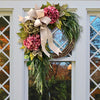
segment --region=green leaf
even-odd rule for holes
[[[61,16],[61,20],[66,20],[66,17],[64,15],[62,18]]]
[[[67,12],[65,12],[65,16],[72,16]]]
[[[25,52],[24,50],[24,55],[26,55],[30,53],[30,50],[28,49],[27,48]]]
[[[61,30],[62,23],[59,19],[56,24],[57,28],[59,28]]]
[[[25,59],[29,59],[29,55],[25,55],[24,58]]]
[[[42,9],[46,8],[44,7],[52,6],[48,1],[46,5],[42,4],[41,10]]]
[[[28,67],[31,63],[31,61],[28,61],[27,64]]]
[[[20,27],[20,31],[23,32],[24,30],[23,26],[21,29]]]
[[[20,38],[21,34],[21,33],[17,33],[17,34]]]
[[[41,10],[42,9],[43,9],[47,6],[43,4],[42,4]]]
[[[43,61],[41,60],[43,60],[42,57],[38,55],[39,60]]]
[[[57,11],[60,11],[60,7],[61,8],[59,4],[59,3],[53,6],[57,7],[55,8],[59,10]]]
[[[21,39],[25,39],[28,35],[28,33],[27,33],[23,31],[24,32],[17,33],[17,34]]]
[[[52,6],[48,1],[47,2],[47,6]]]
[[[22,23],[18,24],[23,27],[25,25]]]
[[[61,9],[65,9],[69,6],[66,4],[65,4],[61,6]]]

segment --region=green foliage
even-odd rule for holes
[[[30,66],[32,62],[30,60],[28,61],[27,62],[27,66]]]
[[[57,22],[51,25],[50,23],[48,26],[51,30],[55,28],[56,27],[61,30],[66,37],[66,39],[68,39],[70,43],[73,39],[75,41],[75,43],[78,39],[81,29],[80,25],[78,24],[78,20],[79,16],[78,18],[77,14],[70,12],[67,11],[68,4],[67,6],[67,4],[60,6],[59,3],[55,5],[52,5],[56,7],[56,10],[57,8],[60,13],[60,17],[57,21]],[[48,1],[46,5],[42,5],[42,9],[43,8],[50,6],[51,6],[51,5]]]
[[[54,5],[56,8],[57,10],[58,8],[59,13],[61,11],[61,7],[60,7],[59,3]]]
[[[24,58],[25,59],[29,59],[29,55],[25,55]]]
[[[67,12],[71,15],[69,16],[63,16],[67,19],[63,20],[65,19],[61,19],[62,23],[62,27],[61,30],[66,37],[69,41],[70,43],[72,40],[72,39],[76,42],[77,41],[80,34],[81,28],[79,24],[78,23],[78,17],[75,13],[69,12]]]
[[[45,7],[52,6],[48,1],[46,5],[42,4],[41,9],[44,9]]]
[[[36,90],[36,87],[34,86],[30,87],[29,90],[29,100],[33,100],[34,97],[34,100],[71,100],[71,81],[61,80],[57,79],[56,81],[54,77],[51,78],[51,79],[47,81],[48,87],[49,88],[45,87],[44,89],[42,97],[41,96]]]
[[[69,5],[65,4],[61,6],[60,9],[65,10],[66,10],[68,6]]]
[[[52,79],[48,81],[48,89],[46,88],[44,92],[43,99],[43,100],[67,100],[66,94],[67,96],[67,90],[66,81],[62,80],[64,81],[59,80],[55,80],[55,79],[53,76]],[[50,98],[49,96],[50,94]],[[48,96],[48,94],[49,94],[49,95]],[[47,99],[45,99],[45,98],[46,98]],[[49,98],[51,99],[48,99]]]
[[[56,23],[57,28],[61,30],[62,23],[61,20],[58,20]]]
[[[30,67],[29,76],[34,78],[34,82],[33,82],[36,87],[36,90],[40,93],[42,94],[43,93],[43,89],[45,85],[47,87],[46,81],[46,77],[48,74],[50,64],[49,59],[45,54],[43,54],[43,58],[42,59],[44,60],[40,60],[37,55],[35,58],[34,56],[34,58],[31,63],[29,67]]]
[[[24,31],[24,24],[22,23],[18,25],[22,26],[21,27],[20,32],[16,34],[23,40],[26,39],[28,35],[28,33]]]

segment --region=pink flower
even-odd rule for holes
[[[24,46],[28,48],[28,49],[32,51],[35,50],[35,51],[38,50],[41,44],[40,35],[36,34],[37,35],[31,35],[33,36],[29,35],[30,36],[26,38],[23,42]]]
[[[59,17],[59,12],[56,8],[52,6],[49,6],[44,8],[44,12],[45,16],[48,16],[51,20],[50,24],[52,24],[56,22]]]

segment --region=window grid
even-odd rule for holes
[[[10,47],[10,35],[9,37],[10,33],[9,35],[10,29],[9,31],[10,27],[10,16],[0,16],[0,99],[7,100],[11,99],[10,98],[10,85],[9,87],[10,83],[10,73],[9,69],[10,65],[9,67],[10,61],[10,54],[9,56],[10,49],[9,51]]]
[[[100,21],[100,17],[95,15],[90,15],[90,100],[100,100],[100,77],[99,79],[100,71],[100,37],[99,39],[100,35],[100,23],[99,25]]]

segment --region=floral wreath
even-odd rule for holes
[[[18,43],[22,43],[22,45],[21,49],[24,49],[24,58],[27,59],[28,59],[27,64],[27,65],[29,68],[29,76],[32,77],[36,86],[37,91],[42,94],[44,86],[48,86],[46,84],[46,77],[48,77],[49,71],[51,66],[49,60],[51,58],[55,58],[62,57],[68,54],[73,48],[79,36],[80,32],[80,26],[78,23],[78,16],[74,13],[68,11],[68,5],[63,5],[61,6],[58,4],[51,5],[48,1],[46,5],[42,5],[39,9],[39,7],[35,6],[35,8],[29,10],[27,14],[29,15],[24,17],[19,16],[19,21],[21,22],[20,26],[21,25],[20,33],[17,33],[20,38]],[[65,35],[66,39],[68,39],[68,44],[62,52],[53,42],[53,38],[51,32],[55,27],[56,29],[56,27],[62,31],[63,35]],[[51,49],[54,53],[52,55],[50,52]]]

